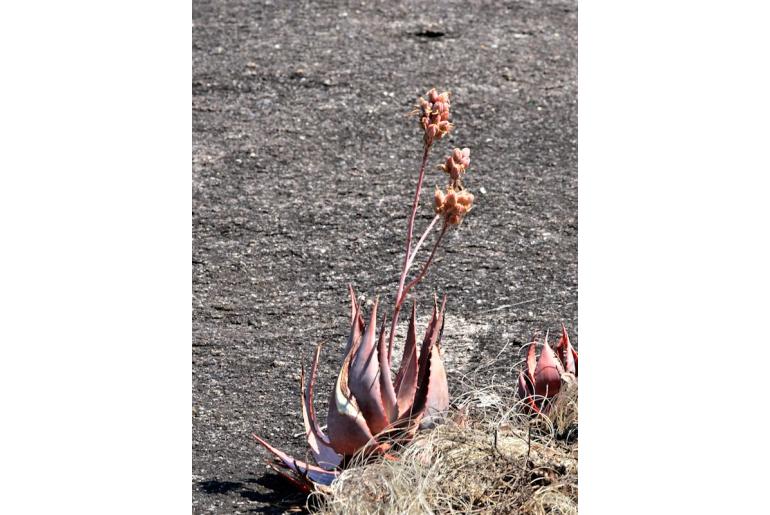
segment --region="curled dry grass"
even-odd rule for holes
[[[576,514],[578,494],[577,471],[578,456],[577,433],[577,384],[568,384],[548,415],[531,419],[518,414],[512,389],[500,387],[471,388],[460,400],[460,408],[451,413],[446,423],[421,434],[409,445],[397,452],[397,460],[382,459],[367,464],[359,463],[348,468],[332,486],[329,493],[317,494],[309,500],[313,512],[320,514],[373,514],[452,513],[485,514],[515,513],[536,514]]]

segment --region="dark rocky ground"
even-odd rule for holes
[[[291,437],[302,429],[297,390],[299,365],[308,363],[316,342],[327,342],[319,369],[318,411],[324,415],[326,397],[339,364],[348,321],[347,282],[369,299],[377,295],[390,304],[399,275],[405,224],[422,149],[416,120],[404,116],[428,88],[450,89],[456,133],[438,143],[430,164],[434,167],[453,145],[472,148],[466,186],[476,194],[476,207],[459,229],[450,232],[439,261],[416,295],[422,314],[427,316],[432,290],[449,295],[445,352],[451,382],[504,348],[502,362],[519,361],[519,348],[535,331],[556,331],[564,320],[577,344],[577,2],[276,2],[194,0],[193,5],[193,289],[192,496],[194,513],[281,512],[292,504],[291,492],[263,466],[264,454],[249,437],[255,431],[284,450],[304,456],[302,439]],[[431,168],[417,228],[430,220],[429,193],[445,179]],[[502,380],[514,381],[513,371],[502,371]]]

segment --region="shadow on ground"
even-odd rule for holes
[[[287,481],[272,473],[268,473],[258,478],[249,478],[236,481],[204,480],[193,484],[198,491],[207,496],[238,496],[253,503],[257,503],[257,507],[250,507],[245,510],[250,513],[260,513],[269,515],[287,513],[305,513],[306,496],[299,494]]]

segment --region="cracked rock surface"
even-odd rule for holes
[[[577,345],[577,5],[575,1],[518,2],[462,1],[445,2],[227,1],[193,0],[193,188],[192,504],[194,513],[283,513],[301,500],[263,464],[266,454],[249,438],[252,431],[300,459],[305,456],[299,405],[299,366],[308,366],[316,343],[323,342],[315,405],[323,424],[328,395],[340,364],[349,318],[347,283],[353,284],[365,304],[378,296],[389,314],[402,263],[405,228],[421,155],[421,133],[416,119],[405,116],[430,87],[450,91],[455,132],[433,146],[416,227],[418,236],[430,220],[433,185],[444,185],[446,178],[437,168],[454,146],[471,148],[471,163],[464,185],[476,196],[475,207],[459,228],[449,231],[436,263],[413,297],[418,304],[418,334],[422,334],[434,292],[448,295],[447,322],[443,343],[451,388],[457,388],[457,379],[499,356],[495,366],[479,376],[491,381],[515,381],[521,346],[547,330],[556,338],[563,321]]]

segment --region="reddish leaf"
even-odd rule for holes
[[[381,325],[378,345],[379,361],[379,368],[380,390],[382,397],[382,403],[386,413],[389,423],[393,422],[397,419],[398,409],[396,396],[391,378],[391,374],[385,341],[386,321],[386,316]]]
[[[378,301],[375,301],[368,323],[360,344],[353,354],[353,358],[350,362],[348,384],[350,390],[356,401],[358,406],[364,417],[370,431],[375,436],[388,426],[389,420],[383,404],[379,377],[380,371],[378,351],[375,341],[376,337],[376,326]]]
[[[303,419],[305,427],[307,442],[313,454],[314,460],[324,469],[330,470],[338,466],[341,461],[341,457],[333,449],[330,445],[327,437],[323,433],[317,421],[313,400],[313,394],[317,370],[317,366],[321,349],[321,344],[319,344],[316,349],[311,369],[310,378],[307,387],[303,393],[304,381],[304,366],[302,369],[300,382],[301,392],[301,402]]]
[[[552,397],[558,393],[561,385],[561,376],[563,368],[554,352],[548,344],[547,335],[536,367],[534,377],[535,393],[538,397],[548,398]]]
[[[269,444],[253,433],[253,436],[257,442],[274,455],[282,466],[290,470],[296,474],[296,479],[301,481],[303,477],[309,480],[310,484],[315,483],[328,486],[340,473],[325,470],[321,468],[295,459]]]
[[[351,299],[351,328],[348,340],[346,344],[345,355],[352,353],[355,347],[359,344],[362,332],[364,331],[364,321],[360,309],[357,302],[353,288],[349,284],[349,291]]]
[[[517,384],[517,396],[521,399],[525,399],[533,395],[534,391],[533,386],[531,381],[523,371],[521,371],[518,377]]]
[[[335,451],[344,456],[351,456],[371,442],[373,438],[365,419],[348,387],[348,373],[351,357],[349,353],[344,360],[329,402],[329,409],[327,417],[327,427],[330,444]]]
[[[536,353],[536,340],[533,340],[529,345],[527,357],[526,362],[526,371],[528,375],[530,380],[534,383],[534,378],[536,367],[537,362]]]
[[[567,372],[577,375],[577,369],[576,360],[577,354],[572,347],[564,324],[562,324],[562,335],[557,345],[556,350],[559,359]]]
[[[428,361],[429,365],[428,385],[428,389],[426,401],[426,409],[423,418],[422,427],[428,427],[432,426],[436,418],[442,416],[449,409],[449,394],[446,373],[441,355],[440,344],[443,331],[444,317],[446,301],[446,297],[444,297],[437,321],[433,329],[435,334],[431,338],[432,344]]]
[[[405,413],[412,405],[416,391],[417,385],[417,367],[416,334],[415,322],[416,314],[416,306],[413,304],[406,340],[398,372],[396,376],[395,389],[397,392],[397,408],[399,414]]]

